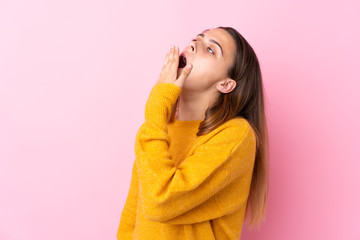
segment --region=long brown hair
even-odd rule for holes
[[[232,79],[236,81],[236,87],[230,93],[221,93],[216,102],[205,111],[205,119],[200,123],[197,137],[210,132],[225,122],[231,119],[239,116],[245,118],[253,128],[256,136],[256,154],[252,179],[246,209],[246,220],[251,214],[250,224],[250,228],[258,227],[265,218],[266,206],[268,195],[269,182],[268,165],[268,136],[265,112],[263,86],[259,62],[253,49],[241,34],[233,28],[220,26],[219,28],[223,29],[231,35],[236,44],[236,50],[233,64],[228,70],[228,76]],[[173,122],[178,101],[174,104],[170,115],[169,122]]]

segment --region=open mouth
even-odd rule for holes
[[[180,55],[179,58],[179,64],[178,68],[184,68],[185,67],[187,62],[186,61],[186,57],[184,55]]]

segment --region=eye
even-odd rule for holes
[[[209,47],[207,48],[210,49],[212,53],[210,54],[214,54],[213,50]]]
[[[211,53],[211,54],[215,55],[214,54],[213,50],[209,47],[207,48],[210,49]],[[196,39],[192,39],[192,41],[198,41]]]

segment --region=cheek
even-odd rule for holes
[[[188,90],[206,90],[210,87],[212,86],[212,85],[219,77],[218,69],[215,64],[202,61],[204,62],[198,62],[195,64],[194,62],[193,68],[190,74],[184,83],[184,88]]]
[[[198,64],[194,70],[194,72],[193,76],[197,78],[200,78],[209,82],[213,82],[215,80],[219,79],[219,78],[222,74],[223,70],[221,65],[214,61],[203,61]]]
[[[213,70],[216,69],[216,65],[217,65],[215,61],[211,59],[207,58],[199,58],[194,61],[193,64],[193,69],[190,75],[191,75],[194,77],[208,77],[214,74],[216,71]]]

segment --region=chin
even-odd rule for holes
[[[184,82],[183,87],[182,86],[183,91],[192,92],[199,92],[197,91],[201,90],[201,86],[198,85],[198,82],[197,82],[192,79],[187,78]]]

